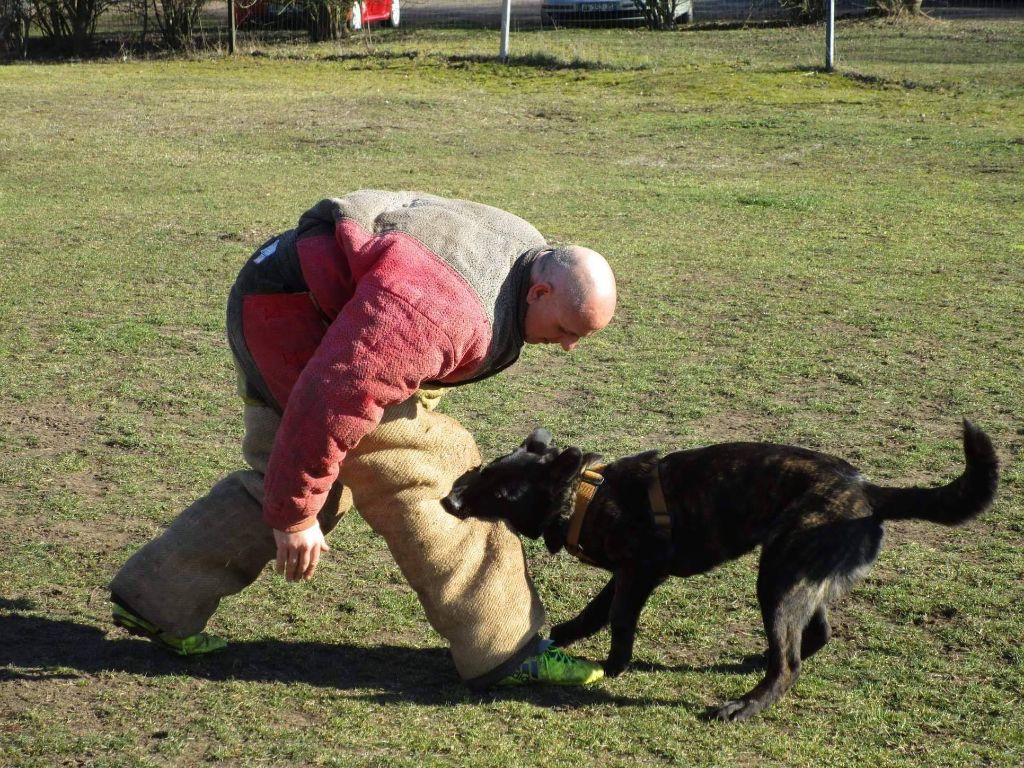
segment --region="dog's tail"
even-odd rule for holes
[[[932,488],[887,488],[871,485],[865,487],[876,517],[883,519],[921,519],[949,526],[962,524],[989,508],[995,496],[998,482],[998,459],[988,435],[964,418],[963,442],[967,468],[960,477],[946,485]]]

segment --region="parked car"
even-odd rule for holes
[[[383,21],[387,26],[396,27],[400,26],[400,0],[365,0],[353,4],[349,21],[350,28],[354,30],[360,30],[364,25],[372,22]]]
[[[243,0],[235,0],[235,21],[237,27],[284,29],[306,29],[309,14],[306,5],[306,0],[287,0],[280,2],[261,0],[248,4]],[[360,30],[366,24],[383,21],[389,26],[398,27],[400,23],[400,0],[364,0],[353,4],[348,17],[349,27],[353,30]]]
[[[632,0],[542,0],[541,13],[543,26],[581,25],[596,26],[636,26],[645,24],[646,20],[642,8]],[[692,0],[677,0],[674,15],[676,23],[689,23],[692,19]]]

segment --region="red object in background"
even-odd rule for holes
[[[365,24],[378,21],[384,21],[390,26],[395,27],[399,26],[400,20],[399,0],[364,0],[353,7],[350,22],[351,29],[359,29]]]
[[[307,13],[304,0],[255,0],[255,2],[244,0],[236,0],[234,8],[236,26],[240,28],[302,29],[307,27]],[[366,24],[383,21],[394,28],[400,25],[400,0],[363,0],[353,5],[348,17],[348,26],[353,30],[359,30]]]

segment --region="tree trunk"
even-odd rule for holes
[[[344,26],[344,14],[338,4],[334,2],[326,2],[322,0],[308,5],[309,18],[308,23],[308,31],[311,42],[319,42],[335,40],[341,37]]]

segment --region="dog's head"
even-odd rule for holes
[[[584,454],[577,448],[557,449],[548,430],[535,429],[516,450],[485,465],[469,471],[455,481],[451,491],[441,502],[446,511],[461,519],[472,517],[488,520],[504,520],[519,534],[536,540],[570,506],[583,468],[597,458],[596,454]]]

